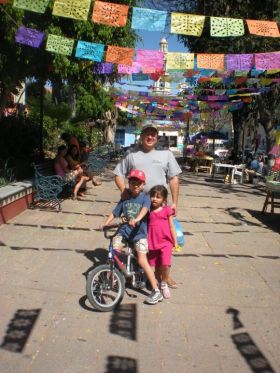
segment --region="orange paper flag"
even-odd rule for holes
[[[250,33],[255,35],[273,37],[278,37],[280,36],[278,26],[276,22],[272,21],[268,21],[250,20],[246,20],[249,30]]]
[[[197,54],[197,67],[199,68],[212,69],[219,70],[223,70],[224,68],[224,54]]]
[[[134,54],[134,50],[133,48],[129,48],[112,46],[108,46],[106,56],[106,62],[111,62],[111,63],[127,65],[132,66],[133,62]]]
[[[118,4],[100,1],[95,1],[93,10],[92,19],[93,22],[113,26],[122,27],[126,25],[129,7],[128,5]]]

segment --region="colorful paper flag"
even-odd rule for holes
[[[137,74],[139,73],[141,69],[141,65],[136,62],[133,62],[132,66],[130,66],[119,64],[118,67],[118,73],[121,74],[125,74],[129,75],[133,74]]]
[[[102,44],[93,43],[84,41],[78,41],[77,48],[76,47],[75,57],[101,62],[103,58],[104,50],[105,46]]]
[[[280,52],[272,52],[270,53],[255,53],[255,65],[256,69],[260,70],[275,69],[279,69],[280,67]]]
[[[252,54],[228,54],[225,56],[226,60],[227,69],[230,70],[249,70],[253,67],[254,61],[254,55]]]
[[[133,62],[134,53],[134,49],[132,48],[120,47],[112,46],[108,46],[107,49],[106,58],[106,62],[111,62],[111,63],[127,65],[132,66]]]
[[[223,37],[240,36],[244,35],[244,24],[242,19],[227,18],[217,17],[210,17],[210,24],[211,26],[210,31],[210,35],[214,37]]]
[[[55,0],[52,14],[57,16],[87,21],[89,9],[90,8],[91,0]]]
[[[18,8],[27,10],[39,13],[45,13],[45,11],[48,5],[49,1],[50,0],[14,0],[13,5],[13,6]]]
[[[272,21],[266,21],[250,20],[246,20],[248,27],[250,33],[255,35],[273,37],[278,37],[280,36],[278,26],[276,22]]]
[[[93,10],[92,19],[93,22],[113,26],[122,27],[126,25],[129,7],[128,5],[118,4],[100,1],[95,1]]]
[[[180,70],[193,69],[194,67],[194,54],[192,53],[184,53],[172,52],[168,52],[167,55],[167,60],[166,67],[167,71],[172,70]]]
[[[44,33],[34,29],[28,28],[21,26],[17,31],[15,39],[16,39],[16,42],[22,44],[30,46],[35,48],[39,48],[43,40],[45,34]]]
[[[197,54],[197,67],[200,68],[212,69],[219,70],[223,70],[224,68],[224,54]]]
[[[160,51],[152,50],[144,50],[138,49],[137,52],[137,57],[136,61],[142,66],[142,69],[144,73],[152,73],[158,70],[162,70],[163,69],[164,61],[164,53]]]
[[[201,36],[203,29],[205,20],[205,16],[194,15],[190,14],[178,13],[171,13],[171,33],[182,34],[186,35]]]
[[[93,69],[94,73],[97,74],[112,74],[114,69],[114,65],[111,63],[98,62],[94,64]]]
[[[47,51],[59,54],[67,55],[71,56],[73,48],[74,44],[74,39],[67,38],[56,35],[50,34],[49,33],[46,48]]]
[[[132,77],[132,81],[145,81],[149,80],[149,75],[147,74],[138,73],[134,74],[133,72]]]
[[[140,29],[150,31],[163,31],[165,27],[166,18],[167,16],[167,12],[163,11],[133,7],[132,22],[131,28],[134,29]]]

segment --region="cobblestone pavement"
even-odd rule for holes
[[[102,187],[88,187],[86,198],[82,201],[64,200],[61,212],[39,208],[27,210],[0,228],[0,270],[1,304],[0,323],[1,347],[0,352],[1,372],[63,373],[104,372],[160,373],[195,372],[280,372],[279,344],[280,340],[279,310],[280,216],[278,209],[275,214],[261,214],[265,194],[263,185],[229,185],[212,181],[204,174],[184,173],[181,178],[179,217],[185,234],[186,244],[181,252],[173,256],[172,275],[178,283],[178,289],[172,291],[171,299],[154,306],[143,305],[146,291],[138,292],[129,288],[118,311],[107,313],[96,312],[87,301],[85,294],[86,273],[106,256],[106,240],[97,228],[118,200],[119,194],[112,180],[112,174],[109,170],[104,177]]]

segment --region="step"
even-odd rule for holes
[[[28,208],[33,199],[33,182],[30,180],[23,180],[25,181],[14,182],[5,186],[0,188],[0,224],[4,224]]]

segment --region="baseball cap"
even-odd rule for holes
[[[143,133],[146,129],[150,128],[154,128],[158,133],[158,129],[156,125],[152,123],[150,124],[145,124],[142,128],[141,133]]]
[[[128,176],[128,179],[133,178],[135,178],[143,182],[147,181],[146,180],[145,173],[143,171],[136,169],[132,169],[134,170],[131,170]]]

